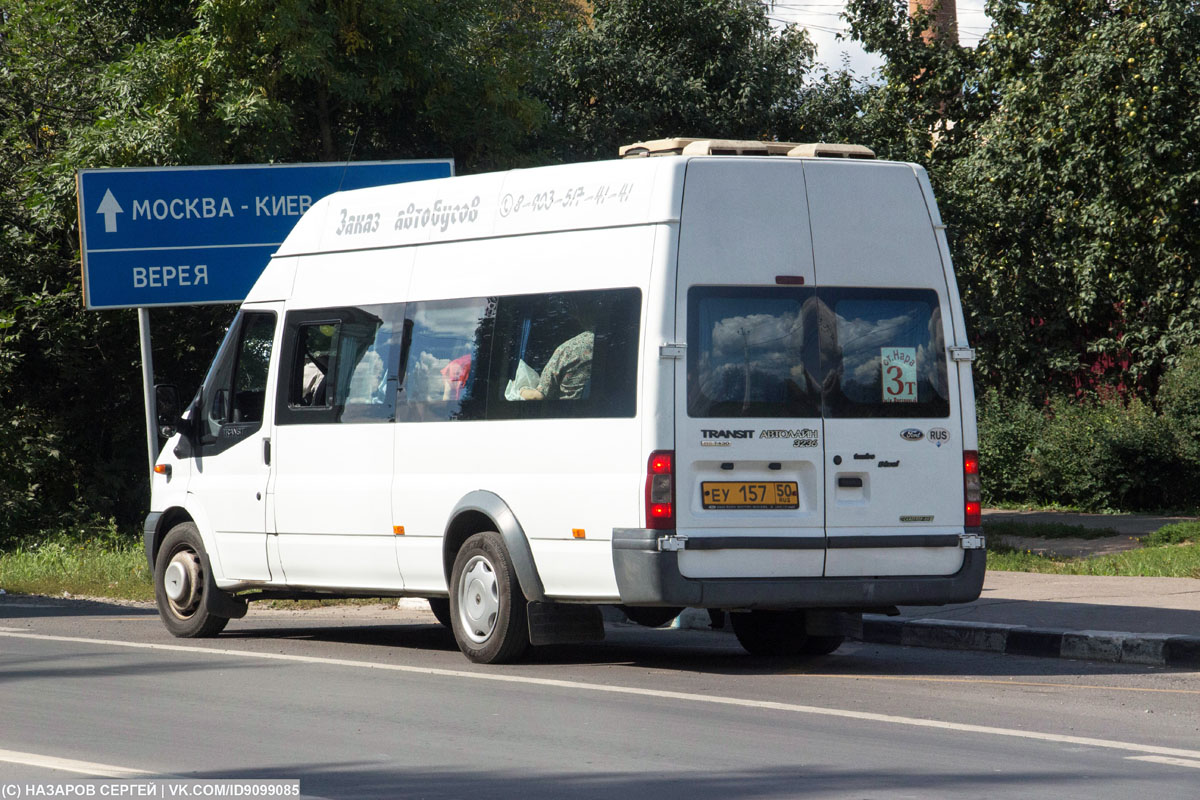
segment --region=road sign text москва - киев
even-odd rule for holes
[[[316,201],[334,191],[452,176],[453,159],[438,160],[315,164],[103,169],[80,169],[77,179],[85,305],[90,309],[240,303],[300,216]]]

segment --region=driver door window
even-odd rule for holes
[[[203,443],[210,444],[222,438],[241,438],[258,430],[262,423],[267,380],[275,329],[275,314],[268,312],[244,312],[236,320],[205,382],[203,413]]]

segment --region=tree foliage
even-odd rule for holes
[[[981,351],[980,379],[1007,392],[1036,396],[1051,391],[1081,391],[1104,383],[1132,393],[1153,393],[1163,370],[1200,339],[1200,299],[1194,265],[1200,252],[1200,120],[1194,108],[1200,92],[1200,5],[1191,0],[1079,0],[1069,3],[989,2],[992,29],[974,50],[925,44],[894,3],[852,0],[855,32],[887,57],[886,83],[877,97],[886,101],[909,156],[928,162],[948,221],[971,329]],[[919,158],[920,141],[929,142],[928,158]],[[934,118],[940,109],[951,126]]]
[[[139,360],[133,313],[82,310],[74,174],[78,168],[454,156],[459,173],[613,155],[623,142],[679,135],[864,143],[883,156],[927,165],[947,221],[983,385],[1030,399],[1107,384],[1124,393],[1153,395],[1160,376],[1200,340],[1200,297],[1194,272],[1200,229],[1200,115],[1200,3],[1196,0],[1073,0],[1068,4],[990,0],[993,29],[977,48],[946,46],[921,35],[929,20],[909,20],[905,0],[849,0],[851,33],[886,58],[876,82],[815,68],[812,44],[800,29],[773,27],[758,0],[25,0],[0,7],[0,544],[65,515],[101,514],[131,526],[145,511],[146,488]],[[228,308],[154,311],[157,373],[189,389],[199,380],[230,316]],[[1170,389],[1163,403],[1176,409],[1187,391]]]
[[[686,136],[753,139],[782,139],[798,114],[806,88],[804,79],[812,68],[814,49],[805,32],[795,27],[774,31],[760,0],[595,0],[591,19],[565,33],[555,50],[554,66],[544,91],[555,122],[556,152],[568,159],[615,157],[619,146],[641,140]]]
[[[55,524],[56,517],[99,514],[132,526],[145,511],[147,485],[136,328],[132,311],[88,312],[81,305],[74,171],[87,167],[247,163],[454,156],[459,172],[537,164],[566,157],[609,156],[619,142],[648,135],[701,132],[721,136],[769,136],[804,123],[800,93],[820,97],[821,119],[837,117],[862,86],[828,79],[814,90],[802,84],[812,64],[812,47],[798,30],[774,31],[756,0],[612,0],[591,5],[574,0],[30,0],[0,10],[0,541]],[[197,384],[231,314],[228,307],[153,311],[157,375],[188,390]]]
[[[259,0],[31,0],[0,10],[0,542],[52,524],[62,515],[104,514],[131,525],[145,512],[147,484],[137,335],[133,312],[87,312],[81,304],[74,174],[80,167],[129,166],[454,156],[460,171],[514,165],[536,159],[528,144],[546,119],[545,104],[528,90],[547,68],[550,36],[576,16],[576,5],[511,0],[287,0],[278,3]],[[154,311],[158,375],[188,387],[196,385],[230,315],[228,308]]]

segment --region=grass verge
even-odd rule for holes
[[[1075,575],[1200,578],[1200,521],[1169,524],[1142,538],[1140,548],[1117,553],[1079,558],[1039,554],[1002,544],[1001,538],[1005,535],[1053,540],[1066,538],[1095,539],[1122,535],[1119,531],[1053,523],[985,522],[985,533],[988,537],[988,568],[993,570]]]
[[[1200,578],[1200,543],[1174,544],[1144,547],[1124,552],[1088,558],[1066,558],[1040,555],[989,542],[988,569],[993,570],[1074,575]]]
[[[152,576],[148,567],[144,550],[140,545],[103,538],[73,541],[65,537],[59,537],[0,554],[0,587],[10,593],[62,596],[64,592],[72,595],[133,600],[154,600]]]

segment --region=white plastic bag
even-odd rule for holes
[[[511,401],[523,400],[520,394],[521,389],[528,388],[536,388],[541,380],[538,372],[532,368],[522,359],[518,364],[514,378],[508,382],[505,391],[505,399]]]

